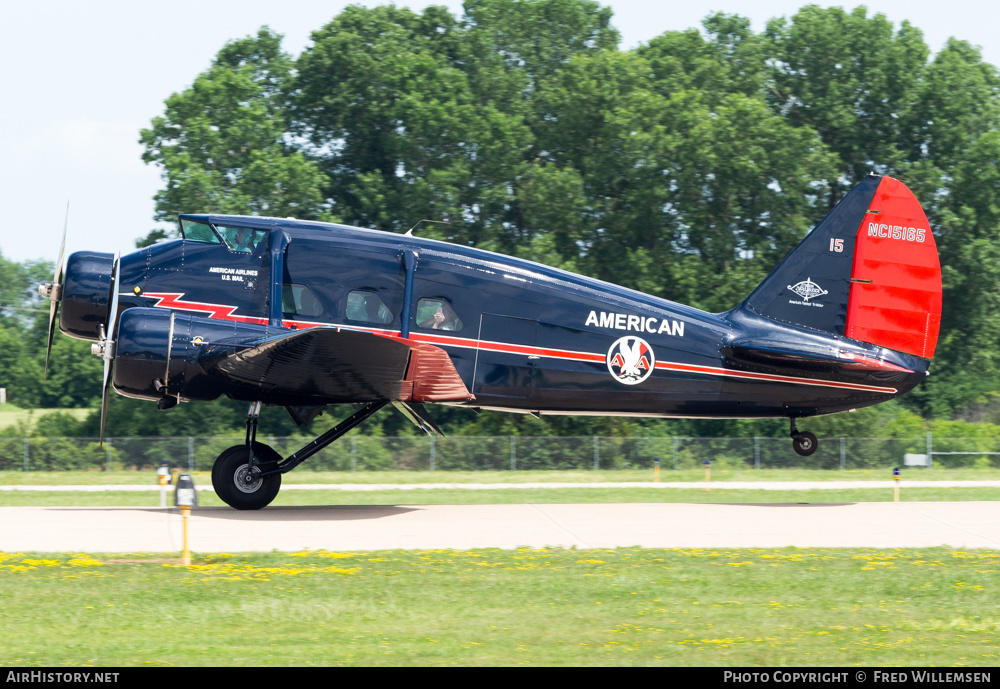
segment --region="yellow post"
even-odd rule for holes
[[[660,460],[657,456],[654,460],[654,482],[660,482]]]
[[[188,541],[188,518],[190,514],[190,506],[181,506],[181,512],[183,519],[183,540],[182,565],[187,566],[191,565],[191,558]]]
[[[166,488],[168,484],[168,476],[163,468],[162,470],[161,468],[158,479],[160,488],[160,507],[166,507]]]
[[[711,492],[710,483],[711,479],[710,478],[710,463],[709,459],[704,461],[705,469],[706,492]]]
[[[900,479],[901,481],[900,471],[899,467],[895,467],[893,472],[894,484],[894,502],[899,502],[900,486]]]

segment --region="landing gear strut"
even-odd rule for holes
[[[794,451],[801,456],[809,456],[813,454],[818,447],[818,439],[813,433],[805,431],[798,431],[794,418],[790,418],[790,438],[791,436]]]
[[[285,459],[269,446],[255,441],[261,402],[255,402],[250,405],[247,416],[247,428],[245,444],[231,447],[220,454],[215,461],[212,471],[213,486],[218,496],[227,504],[234,508],[244,510],[260,509],[271,503],[280,490],[281,475],[293,469],[306,459],[327,446],[366,420],[385,405],[385,400],[370,403],[342,422]]]

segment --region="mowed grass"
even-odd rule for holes
[[[154,554],[0,554],[0,662],[15,666],[288,665],[697,665],[758,666],[996,665],[1000,656],[1000,551],[923,549],[659,549],[573,550],[524,548],[518,550],[331,552],[197,556],[191,568]]]
[[[348,472],[296,470],[282,476],[283,483],[298,484],[409,484],[432,483],[494,483],[569,482],[582,484],[600,482],[641,482],[654,480],[654,471],[650,470],[598,470],[472,471],[367,471]],[[158,485],[155,471],[94,471],[0,471],[0,485]],[[741,481],[867,481],[892,479],[892,469],[821,470],[803,469],[732,469],[712,468],[711,475],[712,482]],[[902,470],[903,480],[935,481],[954,480],[1000,480],[1000,468],[913,468]],[[675,470],[661,469],[660,482],[679,482],[702,483],[706,480],[704,468]],[[210,471],[196,471],[192,475],[196,483],[210,482]]]
[[[294,472],[283,476],[283,484],[328,484],[353,485],[394,484],[404,486],[406,490],[282,490],[272,504],[276,506],[325,505],[589,503],[783,503],[884,502],[893,500],[893,488],[852,488],[836,490],[731,490],[706,484],[703,470],[662,472],[661,481],[690,483],[690,488],[590,487],[595,482],[617,483],[651,481],[653,472],[624,471],[446,472]],[[977,469],[942,469],[906,473],[901,484],[901,501],[986,501],[1000,498],[1000,488],[978,487],[912,487],[906,480],[999,480],[1000,471]],[[0,491],[0,506],[159,506],[159,492],[80,492]],[[59,486],[134,485],[155,488],[158,479],[154,472],[119,471],[17,472],[0,472],[0,485],[25,486]],[[712,484],[740,481],[754,482],[767,479],[777,481],[890,480],[870,470],[828,471],[786,469],[778,470],[712,472]],[[212,490],[209,472],[195,472],[192,477],[199,490],[200,506],[219,506],[223,504]],[[425,484],[504,484],[499,489],[421,488]],[[574,487],[547,488],[517,487],[520,483],[577,483]],[[168,488],[168,504],[173,504],[172,488]]]
[[[33,409],[19,409],[10,404],[0,405],[0,429],[17,426],[27,429],[33,429],[42,416],[54,413],[63,413],[71,416],[78,421],[84,421],[93,410],[85,408],[73,408]]]
[[[633,503],[709,503],[752,504],[893,502],[893,489],[807,490],[796,491],[748,490],[716,490],[709,492],[702,489],[592,488],[581,487],[552,489],[519,488],[498,490],[432,489],[357,491],[319,490],[286,490],[279,493],[271,506],[387,505],[546,504]],[[160,504],[159,492],[14,492],[0,491],[0,506],[78,507],[111,506],[134,507],[154,507]],[[912,488],[901,490],[900,502],[963,501],[996,501],[1000,496],[999,488]],[[225,506],[212,490],[198,490],[199,507]],[[167,505],[173,506],[173,491],[167,493]]]

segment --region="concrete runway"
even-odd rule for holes
[[[395,549],[448,549],[544,547],[608,548],[630,546],[661,548],[686,547],[919,547],[940,546],[1000,549],[1000,502],[905,502],[901,503],[725,504],[579,504],[275,507],[246,513],[223,507],[195,508],[188,524],[192,552],[297,551],[309,549],[340,551]],[[181,548],[182,521],[177,508],[93,507],[0,507],[0,552],[178,552]]]

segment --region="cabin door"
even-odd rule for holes
[[[537,346],[539,323],[533,320],[486,313],[481,315],[473,390],[478,400],[489,405],[491,397],[498,402],[528,401],[532,397],[535,383],[535,369],[538,358],[531,350]]]

